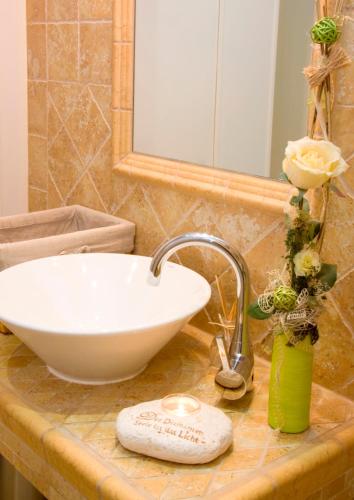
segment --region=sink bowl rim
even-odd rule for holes
[[[78,336],[87,337],[97,335],[103,336],[118,335],[138,335],[143,331],[164,326],[182,320],[187,317],[196,315],[209,301],[211,296],[211,286],[205,278],[195,271],[185,266],[169,261],[164,265],[176,268],[182,268],[190,273],[199,281],[203,290],[203,296],[200,302],[200,307],[186,308],[183,313],[175,314],[169,318],[159,321],[153,321],[147,322],[143,325],[138,323],[134,326],[130,327],[122,327],[118,325],[114,328],[97,327],[94,329],[85,328],[85,331],[75,331],[60,327],[56,328],[52,326],[44,327],[43,325],[39,326],[34,322],[24,322],[12,317],[8,317],[2,313],[0,308],[0,321],[6,325],[13,326],[41,334],[58,335]],[[96,252],[93,253],[69,254],[39,258],[17,264],[0,272],[0,285],[1,283],[1,277],[3,274],[9,274],[15,269],[26,266],[38,261],[55,261],[59,259],[76,258],[80,260],[97,256],[100,258],[107,255],[111,258],[117,256],[129,259],[131,257],[143,261],[147,261],[151,262],[151,257],[132,254],[124,254]]]

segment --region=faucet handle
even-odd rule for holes
[[[217,348],[222,367],[215,379],[217,383],[225,388],[229,388],[234,389],[238,388],[244,384],[244,378],[234,370],[231,369],[229,362],[228,352],[224,335],[222,334],[218,334],[215,339]]]

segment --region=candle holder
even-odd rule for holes
[[[201,407],[200,401],[196,398],[187,394],[180,394],[172,394],[165,397],[161,400],[161,407],[163,411],[169,414],[180,417],[184,417],[192,415],[199,411]]]

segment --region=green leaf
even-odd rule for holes
[[[278,178],[281,181],[286,181],[290,183],[290,181],[288,177],[285,172],[281,172]]]
[[[325,285],[331,288],[333,287],[336,281],[337,277],[337,266],[335,265],[327,264],[323,263],[319,272],[316,277],[317,278]]]
[[[259,320],[263,320],[268,318],[273,314],[268,313],[264,313],[260,308],[257,302],[254,303],[249,305],[248,310],[248,314],[252,317]]]
[[[305,198],[303,198],[303,204],[302,209],[303,211],[308,213],[310,212],[310,208],[308,200]]]
[[[319,222],[315,220],[311,220],[308,224],[308,237],[309,241],[312,241],[318,234],[320,230],[321,226],[320,222]]]
[[[304,198],[304,194],[307,192],[298,188],[299,193],[297,196],[293,196],[290,201],[290,204],[308,213],[310,209],[309,204],[306,198]]]

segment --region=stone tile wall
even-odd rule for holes
[[[209,232],[224,238],[237,247],[244,255],[250,268],[253,294],[260,292],[266,283],[266,271],[280,265],[284,249],[283,244],[284,230],[282,217],[240,202],[213,201],[212,197],[185,192],[172,186],[163,187],[112,173],[111,107],[112,40],[112,0],[28,0],[28,29],[29,157],[30,171],[29,180],[30,210],[36,210],[77,203],[124,217],[137,224],[136,253],[150,255],[156,246],[169,237],[192,230]],[[326,261],[338,263],[339,279],[320,320],[321,337],[316,347],[315,366],[315,381],[354,398],[353,367],[353,333],[354,241],[353,234],[354,204],[352,198],[339,198],[332,193],[323,256]],[[234,286],[231,274],[224,261],[210,251],[195,248],[182,251],[179,256],[181,262],[202,273],[212,284],[213,296],[209,306],[195,318],[194,324],[213,332],[217,327],[209,323],[217,321],[220,308],[214,275],[220,275],[228,304],[234,300]],[[335,134],[334,140],[343,150],[345,158],[354,167],[354,64],[338,71],[335,81],[336,93],[333,116]],[[257,353],[268,357],[270,350],[269,324],[251,321],[251,330]],[[342,43],[354,59],[354,19],[347,19],[343,30]],[[345,14],[354,17],[354,1],[345,0]],[[354,168],[346,174],[347,183],[354,189]],[[130,0],[116,0],[122,10]]]

